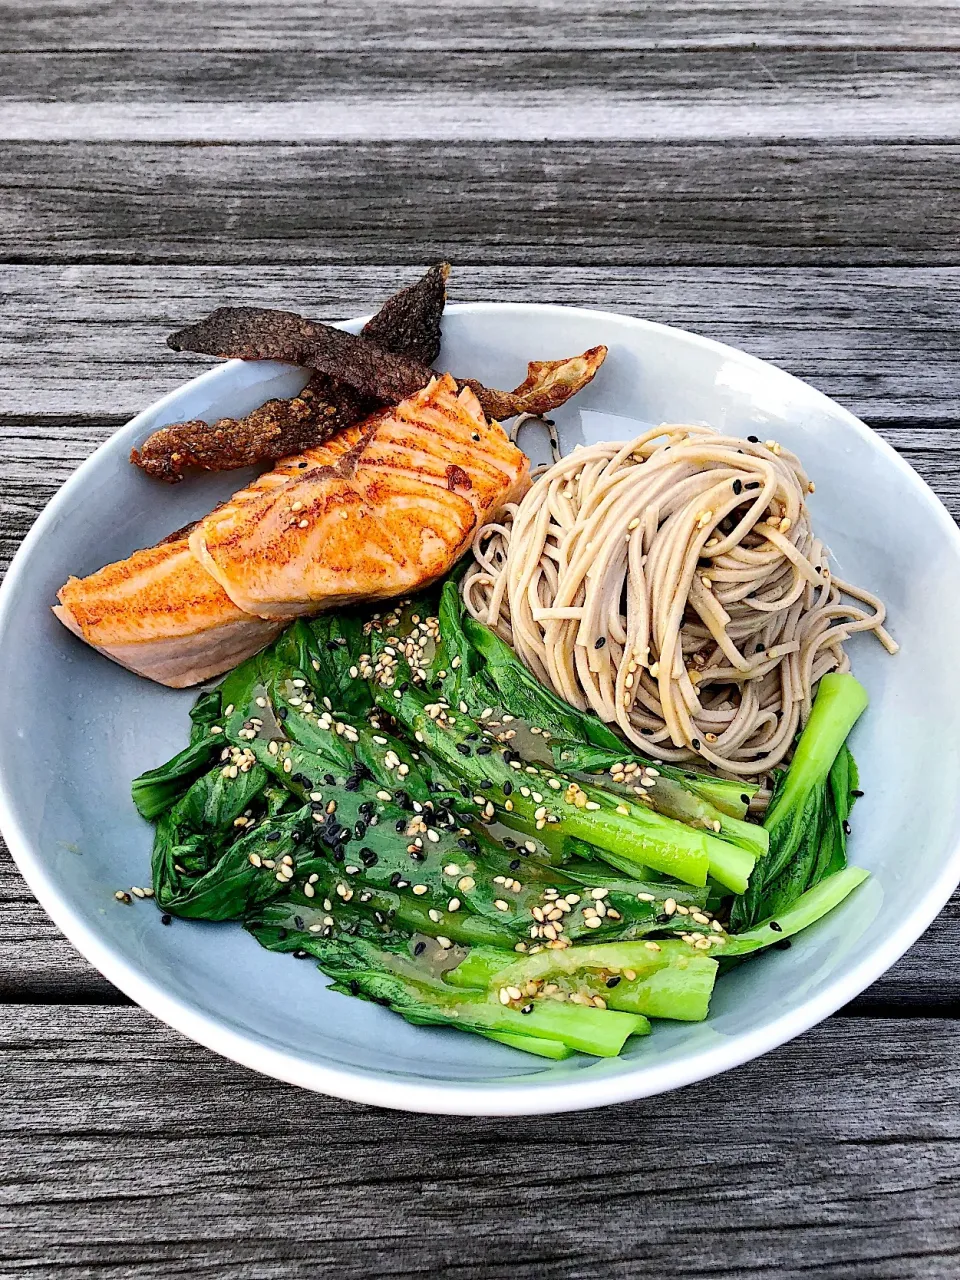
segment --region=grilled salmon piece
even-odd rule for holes
[[[286,619],[361,600],[394,597],[426,586],[447,571],[468,545],[476,527],[495,516],[504,504],[520,497],[529,485],[529,462],[496,422],[488,423],[472,390],[459,391],[453,378],[444,374],[397,406],[378,413],[319,446],[287,459],[200,522],[189,537],[192,553],[241,610],[264,618]]]
[[[182,688],[223,673],[266,645],[278,634],[282,624],[253,617],[240,610],[192,555],[186,536],[135,553],[127,559],[107,566],[82,580],[72,576],[57,595],[61,603],[53,611],[70,630],[111,659],[138,674],[174,688]]]

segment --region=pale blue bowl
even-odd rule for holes
[[[185,743],[192,693],[162,689],[111,664],[71,636],[49,612],[58,588],[70,573],[82,575],[154,541],[207,511],[244,479],[237,472],[169,488],[149,481],[126,461],[130,447],[165,422],[243,414],[270,397],[296,393],[304,373],[274,364],[225,363],[164,398],[121,430],[77,471],[43,512],[15,559],[0,594],[0,825],[25,879],[59,927],[110,980],[155,1015],[205,1045],[260,1071],[309,1088],[368,1103],[440,1113],[515,1114],[575,1109],[655,1094],[739,1065],[803,1031],[858,994],[895,961],[928,926],[959,880],[960,672],[952,645],[960,631],[960,533],[936,497],[894,451],[849,413],[798,380],[743,353],[681,331],[605,313],[550,306],[478,305],[448,307],[440,366],[508,387],[521,380],[526,359],[564,356],[604,341],[611,352],[596,381],[557,416],[565,449],[578,441],[625,438],[658,421],[704,421],[733,433],[776,437],[801,455],[817,487],[811,510],[845,577],[884,595],[902,652],[890,659],[870,637],[857,637],[849,648],[873,700],[853,743],[867,795],[856,810],[851,859],[874,872],[866,886],[785,952],[770,952],[719,981],[709,1022],[694,1026],[662,1024],[617,1060],[547,1062],[453,1031],[413,1028],[382,1008],[328,992],[313,965],[264,951],[237,926],[181,922],[165,929],[152,903],[118,904],[113,891],[150,881],[151,828],[138,817],[128,796],[131,777],[166,758]]]

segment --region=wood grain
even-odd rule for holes
[[[615,265],[955,265],[960,259],[956,230],[960,217],[957,147],[948,143],[837,143],[445,142],[169,146],[157,143],[0,144],[0,258],[15,262],[384,264],[448,256],[472,264]]]
[[[449,289],[452,301],[532,301],[596,307],[683,327],[748,350],[809,381],[874,425],[908,424],[896,440],[907,445],[913,424],[932,427],[948,424],[960,414],[960,271],[956,268],[856,268],[848,269],[469,266],[456,259]],[[52,465],[60,476],[106,435],[114,420],[124,420],[211,363],[168,350],[164,340],[171,330],[221,304],[243,303],[290,308],[327,321],[368,313],[402,283],[417,277],[419,266],[358,267],[272,264],[249,266],[0,266],[0,412],[21,417],[0,435],[0,457],[7,468],[32,467],[38,481]],[[56,433],[57,451],[44,446]],[[430,261],[425,251],[415,263]]]
[[[713,48],[531,48],[529,40],[485,48],[459,47],[444,51],[372,42],[348,49],[300,48],[294,58],[287,51],[263,49],[172,50],[135,47],[23,52],[0,48],[0,107],[47,106],[62,108],[65,127],[70,128],[70,109],[80,104],[103,107],[148,107],[157,113],[195,103],[227,107],[282,104],[314,109],[328,99],[350,99],[358,111],[372,98],[402,99],[409,104],[439,102],[452,93],[465,108],[466,124],[470,100],[481,94],[500,100],[522,91],[532,104],[542,95],[569,106],[567,128],[577,128],[576,107],[586,97],[602,103],[691,107],[704,103],[728,107],[793,107],[799,112],[825,103],[844,113],[848,129],[865,135],[878,107],[899,114],[909,135],[917,127],[908,110],[954,103],[957,97],[956,54],[952,49],[784,47],[759,52],[754,45]],[[9,110],[2,120],[17,127],[17,116]],[[114,112],[117,127],[123,127],[124,115]],[[956,118],[948,122],[950,134],[956,133]]]
[[[960,12],[954,0],[870,0],[855,4],[815,0],[745,0],[732,6],[720,0],[669,0],[657,5],[624,4],[616,0],[582,0],[573,7],[562,0],[450,0],[328,0],[320,6],[307,0],[280,0],[267,6],[247,0],[229,0],[214,5],[193,0],[159,0],[145,5],[133,0],[47,0],[33,6],[7,0],[0,7],[0,27],[4,49],[61,51],[66,41],[72,50],[139,49],[150,51],[238,50],[356,50],[380,44],[393,49],[483,49],[496,52],[521,47],[533,50],[615,48],[642,50],[666,47],[693,49],[727,47],[767,49],[788,46],[855,49],[886,48],[954,48],[960,45]]]
[[[956,140],[960,119],[960,94],[953,51],[868,50],[851,57],[848,51],[777,50],[760,57],[755,50],[454,51],[439,59],[434,51],[402,51],[377,46],[353,53],[162,53],[126,51],[60,55],[0,53],[0,138],[25,141],[264,142],[603,140],[611,141],[804,140],[879,141]]]
[[[0,1261],[4,1275],[120,1276],[345,1277],[553,1278],[703,1276],[727,1280],[804,1280],[810,1275],[877,1280],[953,1277],[960,1243],[957,1185],[960,1174],[960,1028],[940,1021],[833,1020],[760,1061],[682,1092],[575,1117],[470,1120],[389,1113],[304,1093],[252,1074],[191,1045],[137,1009],[74,1008],[56,1012],[9,1007],[0,1028],[6,1072],[0,1126]]]

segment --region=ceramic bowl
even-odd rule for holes
[[[856,809],[850,859],[873,872],[866,885],[785,951],[770,951],[719,981],[708,1021],[699,1025],[661,1024],[617,1059],[547,1062],[452,1030],[413,1028],[383,1008],[329,992],[314,966],[264,951],[237,926],[177,921],[165,928],[151,902],[117,903],[115,889],[149,882],[150,830],[129,801],[129,780],[185,744],[192,693],[163,689],[122,670],[73,638],[49,612],[57,589],[69,574],[87,574],[201,515],[243,481],[237,472],[169,487],[151,482],[127,462],[129,448],[163,423],[243,414],[271,396],[294,395],[305,379],[301,370],[268,363],[223,363],[145,410],[86,461],[48,505],[18,552],[0,594],[0,825],[18,865],[40,902],[76,947],[113,983],[160,1019],[221,1054],[291,1083],[366,1103],[438,1113],[521,1114],[584,1108],[658,1093],[714,1075],[771,1049],[815,1024],[868,986],[920,936],[960,880],[960,671],[953,646],[960,629],[960,534],[940,502],[903,460],[859,420],[803,382],[746,354],[683,331],[607,313],[550,306],[477,304],[448,307],[439,366],[506,387],[521,381],[526,359],[565,356],[603,341],[611,351],[596,381],[556,415],[565,451],[578,442],[628,437],[661,420],[710,423],[728,433],[777,438],[799,453],[817,486],[811,505],[815,525],[831,546],[840,574],[883,595],[902,651],[891,659],[869,635],[853,638],[850,656],[872,699],[853,740],[866,795]]]

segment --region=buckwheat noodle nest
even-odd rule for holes
[[[658,426],[629,443],[607,443],[581,448],[550,466],[519,504],[478,532],[462,590],[467,611],[496,630],[546,686],[575,706],[617,727],[648,756],[670,762],[701,758],[729,776],[759,777],[789,756],[798,730],[809,715],[817,683],[827,671],[850,669],[843,643],[853,632],[872,631],[891,654],[898,648],[884,628],[885,609],[878,597],[832,576],[827,549],[811,530],[805,497],[814,490],[797,457],[776,443],[722,436],[704,426]]]

